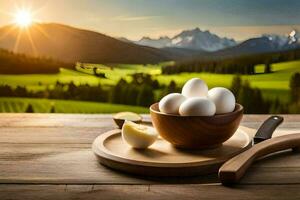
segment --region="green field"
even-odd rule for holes
[[[98,85],[99,83],[106,84],[113,84],[114,82],[108,79],[100,79],[94,76],[93,76],[83,73],[71,70],[65,69],[60,69],[60,73],[56,74],[35,74],[13,75],[0,75],[0,84],[2,85],[6,84],[12,86],[25,86],[27,89],[36,91],[39,90],[44,90],[46,87],[54,85],[57,81],[64,83],[68,83],[72,81],[76,84],[81,84]]]
[[[77,85],[84,84],[88,84],[92,86],[100,84],[105,85],[112,85],[116,84],[118,80],[122,77],[130,81],[130,74],[141,72],[152,74],[160,74],[160,65],[127,65],[123,64],[115,65],[113,69],[107,66],[96,64],[92,65],[98,67],[100,71],[106,75],[106,78],[99,78],[93,75],[92,74],[92,69],[86,68],[88,69],[82,70],[78,69],[77,71],[73,70],[65,69],[60,69],[60,73],[56,74],[35,74],[13,75],[0,75],[0,85],[23,86],[30,90],[36,91],[43,90],[47,87],[51,87],[58,81],[62,83],[68,83],[72,81]],[[86,64],[87,67],[93,64]]]
[[[130,81],[130,75],[134,73],[141,72],[151,74],[153,78],[158,80],[160,84],[168,85],[173,79],[180,88],[189,78],[198,77],[206,81],[210,88],[217,86],[230,87],[232,79],[235,75],[227,74],[195,73],[185,73],[170,75],[165,75],[161,74],[160,66],[164,64],[154,65],[139,65],[117,64],[112,65],[90,64],[84,64],[84,69],[77,66],[76,70],[61,69],[59,74],[11,75],[0,75],[0,85],[20,86],[24,86],[28,89],[34,91],[43,90],[48,87],[50,88],[54,86],[57,81],[64,83],[68,83],[72,81],[77,85],[84,84],[95,85],[102,84],[102,86],[108,85],[107,86],[116,84],[119,79],[123,78]],[[287,102],[289,99],[289,81],[292,74],[296,72],[300,72],[300,61],[293,61],[271,65],[274,73],[267,74],[259,73],[263,71],[263,66],[256,66],[257,75],[242,75],[243,80],[249,80],[252,86],[261,89],[265,98],[273,99],[277,97],[283,102]],[[89,104],[83,103],[79,109],[78,102],[73,102],[74,106],[67,111],[63,109],[64,101],[55,101],[57,106],[57,112],[103,112],[114,112],[113,106],[109,108],[108,104],[97,104]],[[9,105],[6,105],[10,99],[5,100],[1,99],[6,103],[1,103],[1,111],[10,111]],[[106,78],[100,78],[93,75],[93,68],[97,66],[97,72],[104,74]],[[49,100],[36,100],[35,103],[40,101],[46,104],[53,101]],[[41,112],[46,112],[47,109],[37,109]],[[20,105],[16,105],[17,107],[23,107]],[[93,109],[94,105],[98,108]],[[103,108],[107,106],[107,110]],[[28,101],[24,100],[25,104]]]
[[[243,80],[250,80],[251,86],[256,87],[262,90],[264,97],[269,98],[274,98],[279,97],[283,101],[287,101],[289,94],[289,81],[292,74],[296,72],[300,72],[300,61],[289,62],[276,64],[272,65],[273,73],[267,74],[245,75],[242,76]],[[210,88],[218,86],[230,87],[232,79],[234,75],[228,74],[222,74],[200,73],[181,73],[180,75],[174,74],[176,75],[159,75],[156,77],[160,83],[167,83],[175,79],[177,84],[182,86],[185,82],[191,78],[196,77],[203,78],[201,79],[205,80]],[[263,67],[263,65],[256,66],[256,70],[259,74],[263,69]]]
[[[52,106],[55,107],[55,113],[115,113],[125,111],[130,111],[138,113],[149,113],[148,108],[133,106],[121,105],[117,105],[106,103],[87,102],[79,101],[59,100],[41,99],[19,98],[0,98],[0,112],[6,113],[10,113],[10,112],[14,113],[19,112],[21,113],[25,112],[29,104],[31,104],[35,113],[46,113],[50,112]]]

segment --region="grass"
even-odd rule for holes
[[[134,106],[122,105],[118,105],[106,103],[87,102],[81,101],[58,100],[42,99],[20,98],[4,98],[0,98],[0,111],[5,113],[10,112],[19,113],[25,112],[29,104],[31,104],[35,113],[47,113],[51,111],[51,106],[55,106],[55,112],[58,113],[115,113],[125,111],[130,111],[138,113],[147,113],[149,112],[148,108]]]
[[[113,71],[110,67],[104,65],[96,64],[85,64],[87,67],[87,69],[78,69],[78,71],[60,68],[60,72],[56,74],[33,74],[11,75],[0,75],[0,85],[9,85],[14,87],[21,86],[26,87],[28,90],[35,91],[43,90],[56,84],[57,81],[64,83],[74,82],[77,85],[83,84],[87,84],[93,86],[100,84],[105,85],[113,85],[117,83],[121,78],[126,78],[129,82],[130,78],[130,74],[141,72],[153,74],[160,74],[160,65],[128,65],[122,64],[114,65]],[[98,67],[100,72],[105,73],[106,78],[100,78],[93,75],[93,71],[91,67]]]
[[[13,75],[0,75],[0,84],[3,85],[8,84],[6,85],[15,86],[25,86],[27,89],[36,91],[45,89],[45,88],[55,84],[58,81],[64,83],[68,83],[72,81],[76,84],[81,84],[98,85],[99,83],[106,84],[112,84],[112,82],[106,79],[97,78],[97,77],[86,74],[72,70],[65,69],[61,69],[59,74],[35,74]]]
[[[198,77],[206,81],[210,88],[218,86],[230,87],[232,79],[235,75],[227,74],[195,73],[185,73],[170,75],[165,75],[161,74],[160,66],[168,63],[163,63],[156,65],[141,65],[119,64],[108,65],[96,64],[84,64],[85,69],[81,69],[77,67],[77,71],[73,70],[63,69],[62,68],[58,74],[12,75],[0,75],[0,85],[23,86],[30,90],[36,91],[43,90],[48,87],[52,87],[57,81],[64,83],[68,83],[72,81],[78,85],[83,84],[96,85],[100,84],[105,85],[114,85],[122,78],[130,81],[130,74],[141,72],[150,74],[162,84],[168,85],[173,79],[180,88],[189,78]],[[263,65],[256,66],[257,75],[243,75],[242,78],[250,81],[251,86],[260,88],[264,97],[271,99],[278,98],[283,102],[287,102],[289,99],[289,81],[292,74],[296,72],[300,72],[300,61],[294,61],[282,63],[272,65],[273,73],[267,74],[263,74]],[[93,75],[93,68],[98,67],[97,71],[105,74],[105,78],[100,78]],[[11,110],[11,106],[6,103],[1,105],[6,110]],[[69,109],[72,110],[78,110],[78,112],[85,112],[85,109],[81,110],[78,108]],[[96,111],[99,112],[108,112],[108,110],[102,110],[102,108]],[[91,112],[94,110],[90,107],[87,112]],[[57,106],[58,111],[65,111]],[[23,105],[19,104],[17,105],[21,109]],[[61,105],[64,103],[59,103],[56,105]]]
[[[256,87],[262,90],[264,97],[273,99],[277,97],[284,101],[288,101],[289,91],[289,81],[292,74],[296,72],[300,72],[300,61],[294,61],[290,62],[280,63],[272,65],[273,73],[267,74],[245,75],[242,76],[243,80],[249,80],[252,87]],[[189,79],[194,77],[198,77],[206,81],[210,88],[218,86],[230,87],[232,79],[235,76],[231,74],[222,74],[200,73],[180,73],[182,74],[168,75],[160,75],[156,76],[160,83],[168,84],[170,81],[174,80],[180,87]],[[263,67],[264,66],[260,65],[256,67],[257,72],[263,72]]]

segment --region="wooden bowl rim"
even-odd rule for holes
[[[195,118],[208,119],[212,119],[222,117],[227,117],[238,114],[239,113],[243,112],[244,109],[242,105],[237,103],[235,105],[235,110],[233,112],[222,114],[217,114],[213,116],[184,116],[172,114],[168,114],[164,113],[161,112],[156,109],[153,108],[158,105],[158,102],[153,104],[150,107],[150,112],[152,112],[156,114],[161,115],[173,117],[184,118]]]

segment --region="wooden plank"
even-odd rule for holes
[[[98,127],[111,126],[112,122],[111,118],[106,115],[71,115],[51,114],[0,114],[0,127],[29,127],[47,127],[51,126],[60,127]]]
[[[36,113],[0,113],[0,119],[3,118],[27,118],[31,119],[38,118],[46,118],[65,119],[81,119],[86,118],[90,119],[105,118],[109,118],[113,115],[111,114],[52,114],[48,113],[46,114],[40,113],[42,114]],[[265,114],[245,114],[243,118],[244,120],[249,121],[257,121],[261,119],[265,119],[269,117],[271,115]],[[294,119],[298,119],[300,118],[300,114],[281,114],[279,115],[284,117],[286,121],[297,121]],[[146,114],[142,116],[144,116],[148,117],[150,115]]]
[[[47,127],[51,126],[60,127],[99,127],[97,128],[104,127],[110,127],[114,125],[112,119],[112,115],[92,115],[70,114],[0,114],[0,127]],[[149,120],[149,115],[143,117]]]
[[[102,126],[96,127],[68,127],[70,126],[62,127],[57,127],[53,126],[47,127],[33,127],[29,126],[21,127],[12,127],[8,126],[4,127],[0,127],[0,143],[10,143],[14,144],[31,143],[63,143],[67,144],[72,143],[82,143],[91,144],[94,139],[99,135],[105,132],[115,128],[111,121],[111,126],[100,127]],[[276,132],[280,135],[287,133],[293,133],[300,132],[300,121],[299,123],[295,123],[293,128],[288,128],[284,126],[279,127]],[[260,125],[255,123],[255,125],[247,123],[243,123],[243,125],[249,127],[254,126],[256,127]]]
[[[39,144],[71,144],[69,143],[78,144],[82,144],[82,143],[91,145],[94,139],[99,135],[111,129],[110,127],[104,128],[92,128],[82,127],[78,128],[72,127],[42,127],[44,128],[36,127],[0,127],[0,143],[22,144],[26,143]]]
[[[0,127],[22,127],[26,126],[39,127],[50,127],[48,126],[64,127],[68,126],[69,127],[105,127],[113,125],[112,119],[112,115],[95,115],[91,114],[87,115],[77,114],[21,114],[14,114],[4,113],[6,114],[0,113]],[[266,119],[267,119],[269,115],[244,115],[243,122],[253,122],[254,124],[258,124],[262,123]],[[282,115],[285,119],[283,126],[289,125],[293,125],[295,123],[300,124],[300,115]],[[149,115],[143,115],[143,117],[146,121],[150,119]]]
[[[225,187],[216,184],[212,185],[143,185],[145,186],[137,185],[128,185],[124,186],[116,185],[0,185],[0,200],[20,200],[43,199],[53,199],[57,200],[68,199],[99,199],[108,200],[112,199],[116,200],[131,199],[142,199],[146,200],[159,199],[185,199],[189,200],[196,199],[205,199],[207,200],[224,199],[236,200],[234,199],[255,200],[264,200],[268,199],[285,200],[285,199],[296,200],[300,199],[300,185],[274,185],[270,186],[266,185],[252,185],[248,186],[240,185],[233,188]]]
[[[13,145],[9,144],[1,145],[0,152],[0,183],[44,183],[89,184],[137,184],[160,183],[218,183],[217,175],[212,175],[187,178],[156,178],[138,177],[113,171],[99,164],[90,149],[89,144],[34,144]],[[257,163],[251,168],[246,176],[242,181],[243,184],[291,184],[300,183],[300,154],[288,152],[273,157],[267,158]]]
[[[0,183],[54,183],[59,184],[63,183],[74,184],[138,184],[161,183],[214,183],[218,182],[216,175],[205,176],[182,179],[169,179],[143,178],[127,175],[110,170],[100,165],[91,151],[90,146],[93,140],[100,134],[111,129],[113,123],[109,115],[59,115],[55,114],[51,115],[45,114],[0,114]],[[288,153],[285,155],[279,156],[261,161],[251,168],[250,171],[242,182],[244,184],[298,184],[300,180],[300,159],[299,154],[294,154]],[[280,127],[280,134],[290,131],[294,132],[300,130],[300,115],[295,116],[288,116],[284,125]],[[244,124],[256,127],[268,116],[255,116],[246,116]]]
[[[17,149],[8,145],[0,148],[0,183],[66,183],[71,184],[75,183],[80,184],[91,184],[95,183],[102,184],[144,184],[148,183],[159,182],[160,179],[141,178],[113,171],[99,164],[96,158],[91,151],[89,146],[61,145],[50,146],[42,145],[26,145]],[[218,178],[213,179],[209,176],[196,180],[199,182],[216,181]]]
[[[23,161],[30,160],[47,159],[50,155],[53,160],[56,155],[67,153],[78,154],[79,158],[82,153],[80,152],[90,151],[90,144],[1,144],[0,153],[0,162],[9,161]],[[267,157],[263,158],[263,159],[255,163],[256,166],[261,167],[269,168],[276,167],[283,168],[285,167],[290,168],[295,167],[300,167],[300,153],[294,153],[288,150],[288,151],[283,152]],[[65,161],[75,162],[76,160],[69,156],[65,158]],[[92,158],[96,157],[92,153],[93,157]]]

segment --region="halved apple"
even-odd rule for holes
[[[140,124],[137,124],[133,122],[129,121],[125,121],[125,122],[122,128],[122,137],[124,141],[134,148],[140,149],[144,149],[148,147],[154,143],[158,137],[158,134],[154,128],[152,127]]]
[[[114,120],[118,127],[121,129],[125,121],[131,121],[136,123],[140,123],[142,120],[142,116],[136,113],[130,112],[122,112],[115,114],[113,117]]]

